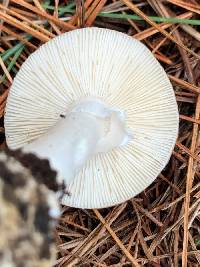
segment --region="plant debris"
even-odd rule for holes
[[[198,0],[166,0],[162,1],[156,0],[112,0],[78,0],[74,1],[60,0],[4,0],[0,5],[0,138],[1,149],[6,147],[4,136],[3,117],[8,92],[14,77],[27,57],[41,45],[57,35],[81,27],[92,26],[108,28],[123,32],[143,42],[161,63],[173,85],[179,108],[180,118],[179,136],[169,163],[152,185],[139,195],[127,202],[115,207],[101,210],[85,210],[63,207],[62,214],[56,229],[56,238],[58,246],[58,257],[56,266],[143,266],[162,267],[171,266],[196,267],[200,266],[200,164],[200,140],[199,135],[200,113],[200,6]]]

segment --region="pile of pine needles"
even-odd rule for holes
[[[4,134],[3,118],[7,95],[14,78],[26,58],[42,44],[61,33],[82,27],[94,26],[112,29],[123,32],[141,41],[149,48],[165,69],[173,85],[179,108],[180,118],[179,136],[170,161],[168,165],[149,188],[136,197],[127,202],[115,207],[101,210],[83,210],[64,207],[55,233],[58,246],[58,255],[57,266],[137,266],[168,267],[188,266],[195,267],[200,266],[200,183],[200,145],[199,131],[200,117],[200,6],[199,0],[84,0],[70,1],[64,0],[1,0],[0,9],[0,146],[2,150],[6,145]]]

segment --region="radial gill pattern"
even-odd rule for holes
[[[72,103],[86,96],[93,96],[101,99],[110,106],[117,108],[125,112],[127,125],[133,132],[133,139],[128,145],[113,150],[105,154],[100,154],[90,159],[68,188],[70,195],[64,196],[63,203],[70,206],[82,208],[100,208],[114,205],[130,199],[146,188],[157,176],[167,163],[175,143],[178,129],[178,112],[173,89],[163,69],[148,49],[140,42],[124,34],[111,30],[95,28],[87,28],[69,32],[59,36],[43,45],[26,60],[15,79],[9,94],[6,110],[5,121],[6,135],[8,146],[13,149],[22,147],[47,131],[59,118],[60,114],[66,111]]]

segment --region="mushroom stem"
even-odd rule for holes
[[[116,147],[124,145],[128,142],[129,136],[125,128],[124,117],[122,112],[108,108],[104,103],[98,100],[86,100],[80,102],[71,109],[66,115],[62,115],[61,118],[54,127],[53,127],[46,133],[39,138],[23,148],[24,152],[34,153],[41,158],[48,158],[50,162],[51,167],[55,169],[58,173],[58,178],[66,184],[70,183],[91,157],[98,153],[104,153]]]

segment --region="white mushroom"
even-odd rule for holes
[[[178,129],[178,112],[173,89],[163,69],[148,49],[140,42],[124,34],[111,30],[96,28],[84,28],[60,35],[42,46],[28,58],[19,71],[10,90],[6,107],[5,122],[5,128],[7,143],[10,149],[22,148],[26,152],[32,152],[43,158],[48,158],[52,167],[57,171],[60,180],[64,180],[70,193],[65,195],[62,200],[63,204],[83,208],[100,208],[114,205],[130,199],[150,185],[167,163],[169,159],[176,140]]]

